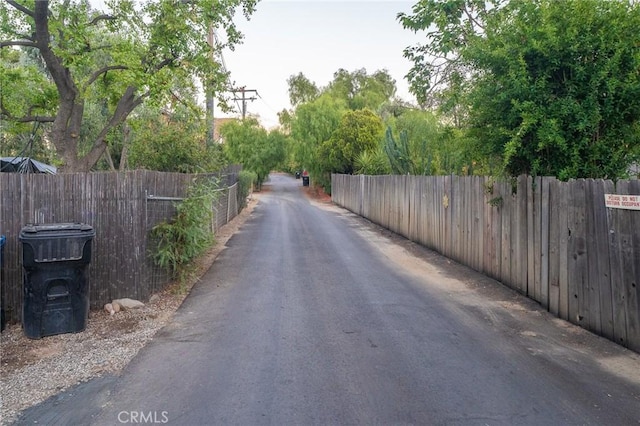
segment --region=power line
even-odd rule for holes
[[[262,101],[273,113],[278,114],[279,114],[279,111],[277,111],[268,103],[266,101],[258,92],[256,94]]]

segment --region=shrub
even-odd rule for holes
[[[171,271],[173,277],[179,279],[182,283],[187,277],[192,261],[205,252],[214,243],[214,236],[210,226],[213,216],[211,207],[217,196],[218,180],[209,178],[195,183],[189,188],[187,197],[176,205],[176,214],[171,220],[160,223],[152,229],[151,235],[156,244],[153,258],[157,265]]]
[[[241,170],[238,176],[239,188],[239,194],[240,208],[246,207],[246,202],[247,198],[252,190],[258,178],[256,173],[252,171],[246,170]]]

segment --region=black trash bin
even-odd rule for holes
[[[91,246],[95,232],[90,225],[79,223],[47,224],[28,225],[21,230],[19,237],[23,247],[23,297],[22,322],[25,336],[34,339],[57,334],[81,332],[86,328],[89,309],[89,288],[86,277],[87,268],[91,259]]]

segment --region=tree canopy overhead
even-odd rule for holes
[[[256,0],[157,0],[142,3],[130,0],[108,0],[106,12],[93,10],[87,0],[44,1],[24,0],[7,0],[0,5],[0,46],[3,94],[1,108],[3,120],[18,122],[38,121],[51,123],[48,136],[62,160],[66,171],[86,171],[95,165],[105,151],[109,132],[125,120],[134,109],[147,99],[162,105],[168,99],[176,96],[175,87],[194,87],[196,78],[219,93],[225,88],[227,77],[221,65],[211,60],[212,47],[207,42],[207,35],[212,26],[226,33],[226,42],[213,48],[232,47],[242,40],[233,22],[236,12],[241,11],[247,18],[254,11]],[[79,147],[79,135],[88,102],[103,103],[106,118],[85,153]],[[44,78],[37,75],[37,65],[24,66],[4,59],[11,56],[13,48],[27,49],[42,65]],[[38,97],[28,94],[32,87],[24,87],[23,75],[41,83]]]

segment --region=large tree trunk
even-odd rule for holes
[[[49,136],[64,164],[59,169],[64,172],[87,172],[97,163],[104,153],[107,146],[105,138],[109,130],[123,122],[133,109],[142,103],[145,95],[135,97],[136,87],[129,86],[121,98],[112,117],[104,127],[95,141],[90,151],[83,157],[78,156],[78,142],[84,111],[84,104],[79,90],[72,78],[69,70],[51,48],[50,43],[50,34],[48,24],[48,1],[35,1],[34,18],[36,33],[35,37],[37,46],[56,86],[59,94],[59,107]]]
[[[79,90],[71,77],[69,69],[65,67],[52,50],[50,44],[50,36],[48,24],[49,1],[35,1],[34,20],[36,32],[35,41],[50,74],[57,88],[59,95],[59,107],[50,134],[51,139],[57,151],[62,157],[64,164],[61,170],[66,171],[75,171],[77,163],[77,144],[84,111],[84,105],[82,101],[78,101]]]

